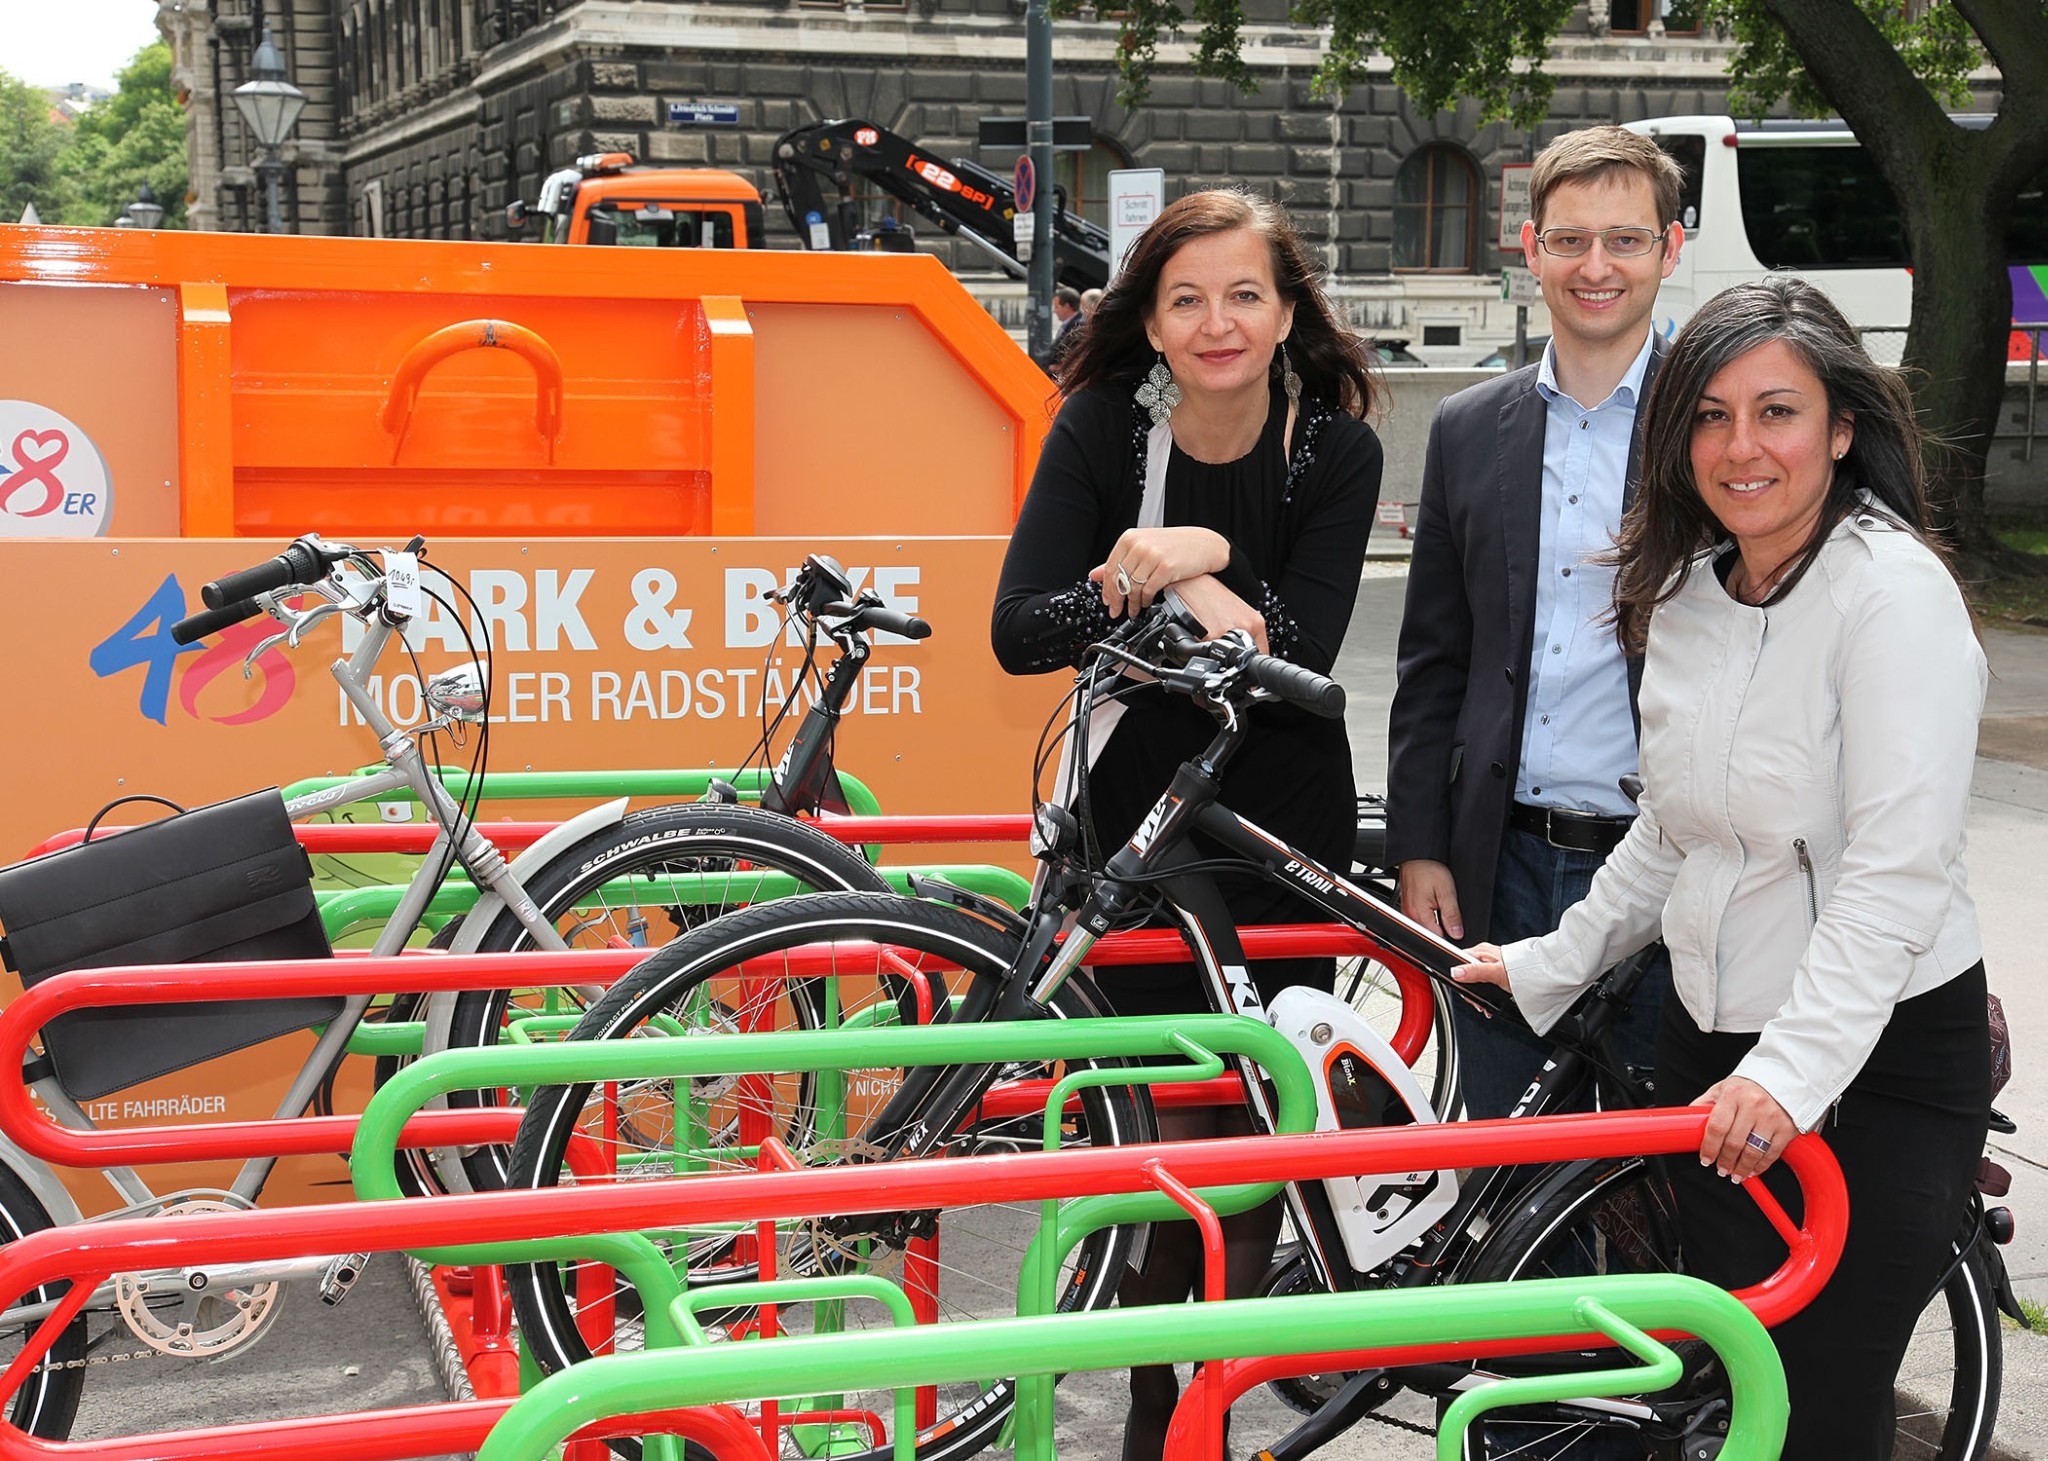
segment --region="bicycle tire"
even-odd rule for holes
[[[88,1342],[86,1313],[81,1312],[62,1330],[41,1367],[33,1371],[14,1396],[8,1411],[9,1423],[26,1434],[57,1441],[67,1439],[74,1423],[85,1381]],[[12,1242],[55,1225],[46,1207],[12,1169],[0,1165],[0,1243]],[[9,1365],[42,1320],[0,1325],[0,1369]],[[22,1298],[25,1302],[48,1303],[60,1297],[69,1289],[69,1283],[49,1284]]]
[[[661,950],[598,1001],[572,1038],[635,1039],[659,1020],[711,1017],[717,1027],[817,1027],[830,1022],[825,981],[817,976],[762,977],[764,964],[789,951],[839,941],[849,946],[834,962],[840,1021],[893,1020],[916,998],[901,970],[928,972],[934,1005],[942,1005],[971,979],[1007,972],[1017,947],[1013,936],[960,909],[890,896],[827,894],[783,901],[730,916]],[[1037,1204],[990,1205],[937,1213],[937,1307],[949,1320],[1014,1311],[1016,1265],[1037,1222]],[[703,1082],[698,1129],[722,1139],[755,1113],[801,1156],[847,1150],[813,1082],[789,1075]],[[528,1351],[546,1372],[578,1362],[594,1350],[578,1323],[576,1266],[530,1265],[506,1270]],[[991,1443],[1006,1424],[1015,1398],[1010,1379],[940,1389],[936,1416],[916,1437],[920,1461],[959,1461]],[[583,1126],[590,1086],[545,1088],[532,1094],[515,1150],[514,1186],[547,1187],[559,1180],[569,1138]],[[778,1273],[901,1266],[901,1236],[852,1239],[823,1223],[794,1227],[783,1235]],[[1091,1236],[1063,1268],[1058,1304],[1062,1311],[1106,1307],[1126,1263],[1130,1233],[1114,1229]],[[1122,1144],[1153,1139],[1148,1104],[1124,1086],[1086,1090],[1066,1143]],[[670,1231],[665,1239],[695,1267],[691,1283],[735,1282],[753,1275],[751,1259],[731,1235]],[[1037,1149],[1043,1119],[979,1122],[956,1133],[944,1152]],[[617,1106],[640,1125],[645,1150],[673,1151],[675,1124],[659,1125],[658,1107],[674,1108],[675,1092],[620,1089]],[[891,1072],[859,1071],[845,1092],[849,1135],[857,1140],[860,1106],[872,1110],[894,1086]],[[1084,979],[1076,978],[1054,995],[1052,1014],[1080,1019],[1103,1013]],[[594,1347],[609,1352],[638,1343],[636,1305],[619,1303],[619,1328]],[[889,1414],[887,1396],[845,1397],[843,1404]],[[840,1452],[833,1453],[884,1461],[891,1448]],[[746,960],[750,986],[729,972]],[[625,1148],[626,1117],[613,1118]],[[886,949],[893,961],[884,967],[873,946]],[[792,1311],[795,1329],[807,1326],[802,1311]],[[672,1175],[663,1159],[650,1175]],[[852,946],[869,946],[860,965]]]
[[[1578,1260],[1566,1271],[1614,1271],[1613,1258],[1622,1257],[1626,1271],[1648,1271],[1653,1263],[1682,1272],[1669,1193],[1646,1158],[1575,1164],[1525,1197],[1515,1214],[1492,1232],[1457,1281],[1514,1280],[1558,1271],[1560,1255],[1572,1252]],[[2002,1338],[1993,1286],[1978,1237],[1974,1235],[1917,1323],[1895,1400],[1900,1432],[1893,1455],[1944,1461],[1981,1461],[1991,1442],[2002,1377]],[[1497,1412],[1487,1422],[1489,1428],[1514,1412]]]
[[[853,850],[813,827],[751,806],[686,803],[639,810],[571,846],[526,879],[527,894],[572,947],[670,940],[727,912],[753,905],[781,874],[794,879],[797,891],[890,892],[887,882]],[[463,991],[453,999],[446,1041],[453,1049],[495,1045],[516,1011],[517,990]],[[439,1166],[448,1187],[483,1191],[503,1187],[509,1168],[509,1149],[489,1145],[464,1154],[457,1169]],[[667,873],[705,879],[698,904],[648,905],[630,901],[631,879],[657,879]],[[534,947],[531,935],[509,908],[499,911],[477,945],[480,952],[520,951]],[[472,1107],[501,1101],[500,1092],[451,1092],[450,1107]],[[543,1014],[577,998],[571,990],[555,990],[537,996]],[[613,905],[623,884],[628,896],[622,908]]]

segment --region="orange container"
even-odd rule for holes
[[[933,257],[698,250],[583,250],[534,246],[0,226],[0,324],[16,342],[0,366],[0,534],[289,538],[310,529],[342,537],[716,535],[831,533],[1006,533],[1035,463],[1052,402],[1048,380]]]

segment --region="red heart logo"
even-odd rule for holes
[[[45,432],[24,431],[17,436],[13,445],[15,460],[23,467],[49,462],[54,463],[61,460],[68,452],[68,436],[59,429]]]

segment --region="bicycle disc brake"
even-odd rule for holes
[[[183,1358],[218,1359],[257,1340],[280,1313],[281,1285],[275,1281],[218,1288],[210,1286],[193,1289],[184,1274],[161,1271],[154,1273],[120,1273],[114,1278],[117,1309],[136,1339],[158,1353]],[[222,1198],[188,1197],[164,1204],[157,1216],[172,1218],[193,1214],[244,1211],[248,1204]],[[203,1282],[203,1270],[192,1270],[192,1276]]]

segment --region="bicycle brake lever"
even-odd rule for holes
[[[285,639],[289,647],[298,648],[306,632],[323,620],[342,611],[342,606],[334,603],[326,603],[304,612],[294,612],[293,622],[285,632]]]
[[[280,630],[263,638],[247,652],[243,661],[242,672],[244,681],[252,679],[256,661],[272,649],[286,642],[290,635],[291,630]]]

